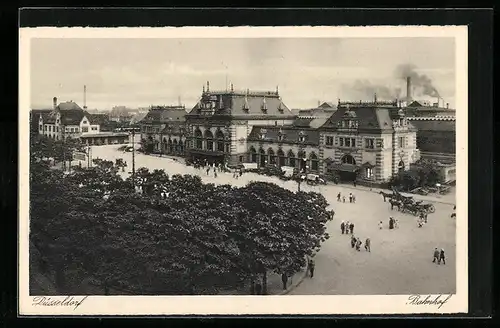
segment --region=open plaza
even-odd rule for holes
[[[419,229],[416,216],[391,209],[389,202],[385,203],[379,189],[352,185],[332,184],[312,186],[302,182],[301,190],[319,192],[326,198],[335,213],[334,220],[328,223],[328,232],[331,238],[322,244],[321,249],[315,257],[315,273],[313,278],[298,274],[293,279],[302,281],[289,293],[293,295],[316,295],[320,294],[337,295],[418,294],[456,293],[456,231],[455,218],[451,218],[455,201],[455,191],[445,195],[431,196],[411,195],[415,198],[434,205],[436,211],[428,215],[428,223]],[[266,181],[294,191],[298,189],[297,182],[249,173],[245,173],[236,180],[231,173],[218,173],[217,177],[193,166],[185,166],[183,158],[178,158],[143,154],[135,151],[135,168],[162,169],[169,175],[180,174],[199,175],[205,183],[226,184],[242,187],[251,181]],[[122,157],[128,166],[122,174],[126,178],[132,170],[132,152],[118,151],[119,145],[92,146],[92,159],[115,160]],[[362,246],[360,252],[351,247],[350,236],[341,233],[340,225],[342,221],[349,221],[355,224],[354,235],[364,241],[369,237],[371,241],[371,252],[367,252]],[[444,249],[446,253],[446,264],[432,263],[434,248]],[[355,203],[336,201],[339,192],[348,199],[350,192],[357,198]],[[398,228],[389,230],[389,220],[391,216],[399,222]],[[279,293],[279,283],[276,283],[276,293]],[[382,221],[382,230],[378,225]]]

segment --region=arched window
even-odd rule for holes
[[[261,148],[259,150],[259,158],[260,162],[259,165],[260,167],[264,167],[266,166],[267,158],[265,151]]]
[[[173,149],[174,153],[178,153],[178,143],[177,139],[174,139],[173,142]]]
[[[184,144],[182,140],[179,140],[179,145],[178,143],[179,148],[179,152],[180,154],[184,154]]]
[[[224,134],[221,130],[217,130],[216,134],[215,138],[216,136],[217,147],[217,151],[224,152]]]
[[[398,171],[401,172],[405,170],[405,165],[404,161],[401,160],[398,165]]]
[[[353,156],[348,154],[342,157],[341,161],[343,164],[347,164],[356,165],[356,162]]]
[[[201,130],[198,128],[197,128],[194,133],[195,137],[196,148],[199,149],[203,149],[203,145],[202,134]]]
[[[257,154],[255,148],[252,146],[250,149],[250,162],[252,163],[256,163],[257,161]]]
[[[279,163],[278,161],[280,167],[283,166],[285,166],[286,161],[285,160],[286,158],[282,149],[279,149],[277,153],[279,159]]]
[[[310,154],[311,168],[312,171],[318,171],[319,169],[319,162],[317,157],[315,153],[314,152]]]
[[[274,152],[272,148],[269,148],[268,151],[269,159],[269,163],[272,164],[276,164],[276,157]]]
[[[294,167],[296,167],[296,160],[294,152],[291,150],[289,150],[288,154],[288,158],[289,166]]]
[[[210,130],[206,130],[205,132],[205,136],[206,140],[207,150],[213,151],[214,147],[213,146],[214,144],[213,139],[213,135],[211,131]]]

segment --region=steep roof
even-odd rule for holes
[[[378,133],[387,132],[392,132],[392,121],[397,118],[400,112],[405,112],[402,108],[394,106],[389,106],[373,104],[364,104],[362,103],[358,105],[353,103],[353,106],[340,106],[326,121],[321,127],[321,129],[327,129],[336,131],[339,127],[338,123],[346,118],[355,119],[358,121],[358,131]],[[410,128],[414,127],[409,122]]]
[[[55,108],[62,111],[71,110],[83,110],[79,105],[72,101],[69,101],[61,103]]]
[[[279,96],[277,92],[265,91],[260,92],[247,90],[241,92],[237,91],[223,92],[204,92],[199,102],[193,108],[188,115],[200,115],[205,112],[209,112],[213,116],[263,117],[270,116],[268,117],[288,118],[293,117],[294,113],[284,104]],[[205,104],[211,104],[212,104],[213,111],[204,108]]]
[[[85,115],[90,121],[90,114],[80,109],[66,109],[68,110],[60,111],[61,115],[61,124],[64,125],[79,125]]]
[[[455,133],[456,129],[456,122],[453,120],[422,120],[416,119],[418,120],[411,120],[412,125],[416,127],[419,131],[428,131],[451,132]]]
[[[292,125],[296,127],[305,127],[315,129],[320,128],[327,121],[329,117],[308,118],[303,118],[299,117],[294,121]]]
[[[148,113],[144,117],[140,122],[146,124],[155,124],[173,122],[184,122],[185,120],[186,111],[184,107],[179,107],[175,106],[173,107],[152,107]]]
[[[286,143],[310,145],[319,145],[319,131],[315,129],[294,127],[292,126],[253,126],[252,130],[247,139],[249,141],[261,141],[277,143]],[[302,142],[298,140],[300,136],[305,136],[305,141]],[[283,138],[281,141],[278,137],[282,134]],[[264,135],[264,138],[261,136]]]
[[[109,123],[109,118],[108,114],[90,114],[87,112],[86,111],[86,115],[89,120],[92,124],[101,125],[105,125]]]

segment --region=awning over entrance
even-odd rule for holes
[[[215,156],[213,157],[219,156],[223,156],[225,155],[224,152],[217,151],[213,151],[198,149],[189,149],[189,152],[193,154],[203,155],[210,156]]]
[[[330,169],[335,171],[348,172],[355,172],[360,169],[359,168],[358,166],[350,164],[345,164],[331,164],[327,167]]]

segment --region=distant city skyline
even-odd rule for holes
[[[432,90],[436,91],[451,108],[455,108],[455,46],[453,38],[305,38],[155,39],[33,39],[31,46],[31,108],[50,108],[53,97],[57,97],[59,102],[74,101],[83,107],[83,86],[87,85],[87,105],[89,109],[110,110],[115,106],[126,106],[131,108],[148,107],[152,105],[176,105],[180,101],[188,109],[195,105],[201,94],[203,85],[209,80],[211,90],[224,90],[232,84],[236,90],[264,90],[275,91],[277,86],[284,102],[290,108],[313,108],[320,102],[337,102],[338,98],[352,101],[373,99],[376,92],[378,99],[387,100],[404,97],[406,93],[405,79],[400,75],[408,73],[415,74],[415,84],[422,83],[413,93],[414,98],[435,101]]]

